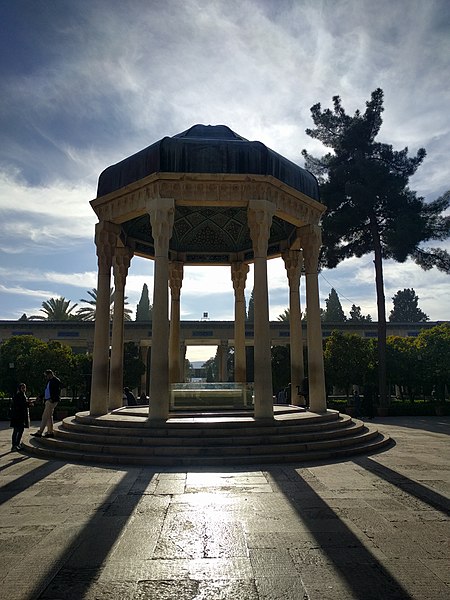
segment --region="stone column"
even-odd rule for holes
[[[119,226],[107,221],[101,221],[96,226],[95,241],[98,259],[98,271],[95,328],[94,333],[94,343],[90,406],[90,414],[94,416],[106,414],[108,409],[108,383],[109,349],[110,305],[110,292],[112,259],[120,230]]]
[[[179,382],[181,370],[180,365],[180,292],[182,284],[183,274],[183,263],[179,261],[172,261],[169,266],[169,283],[171,291],[170,335],[169,342],[169,379],[170,383]]]
[[[307,316],[308,367],[309,395],[310,411],[320,413],[327,411],[325,384],[322,341],[318,279],[318,261],[321,244],[321,228],[316,225],[308,225],[299,229],[300,238],[303,248],[303,254],[305,263],[306,281]]]
[[[169,249],[169,241],[172,235],[175,208],[173,199],[165,198],[157,198],[149,201],[148,207],[155,246],[154,284],[152,322],[152,348],[150,378],[150,402],[149,419],[156,421],[167,420],[169,412],[169,374],[168,361],[169,339],[168,295],[169,263],[168,253]]]
[[[291,378],[291,403],[295,405],[301,404],[302,397],[298,395],[298,390],[302,390],[302,384],[304,377],[303,348],[302,333],[300,298],[300,284],[301,270],[303,262],[303,256],[301,251],[293,250],[286,250],[282,255],[287,273],[289,284],[289,302],[290,324],[290,356]]]
[[[123,360],[124,338],[124,294],[126,279],[131,260],[133,253],[131,249],[127,247],[116,247],[113,259],[114,291],[114,307],[112,333],[110,368],[109,397],[109,410],[113,410],[123,405]]]
[[[255,418],[262,419],[273,419],[273,395],[272,384],[270,336],[267,270],[267,251],[271,225],[276,206],[267,200],[250,200],[248,207],[248,222],[254,253],[254,378]]]
[[[248,264],[241,262],[233,262],[231,265],[231,277],[234,289],[235,303],[234,340],[234,380],[239,383],[246,384],[246,364],[245,341],[245,320],[246,316],[245,303],[245,290],[246,278],[249,271]]]

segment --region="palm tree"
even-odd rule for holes
[[[290,318],[290,309],[286,307],[285,311],[278,316],[278,321],[289,322]]]
[[[46,315],[38,315],[30,316],[28,320],[38,320],[59,321],[72,320],[76,319],[76,315],[71,312],[76,308],[77,304],[70,305],[72,300],[67,300],[63,297],[58,298],[51,298],[47,301],[43,301],[41,311]]]
[[[84,302],[90,306],[81,307],[76,313],[79,318],[84,321],[94,321],[96,315],[97,293],[97,289],[92,287],[92,290],[88,290],[87,292],[92,299],[80,299],[80,302]],[[113,316],[114,306],[114,288],[110,288],[110,319],[112,320]],[[131,316],[132,311],[130,309],[124,308],[124,321],[131,321]],[[126,296],[124,299],[124,305],[128,304]]]

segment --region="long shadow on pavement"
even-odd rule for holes
[[[29,460],[29,457],[15,454],[12,458],[10,462],[0,466],[0,472],[20,463]],[[7,455],[13,453],[6,453],[1,455],[0,454],[0,459]]]
[[[59,557],[57,564],[46,573],[36,585],[32,594],[31,598],[67,599],[84,598],[87,592],[96,584],[101,570],[108,555],[121,534],[142,497],[142,493],[119,493],[131,489],[136,480],[136,470],[129,472],[124,470],[124,477],[117,483],[91,518]],[[156,473],[152,470],[141,472],[139,476],[139,485],[148,485]],[[115,590],[114,597],[118,597],[119,590]],[[102,598],[104,590],[99,593]]]
[[[370,541],[367,537],[367,545],[350,529],[340,517],[295,469],[282,469],[283,476],[275,483],[296,510],[302,522],[308,530],[312,540],[300,542],[296,548],[291,548],[290,553],[300,573],[304,586],[315,599],[327,588],[328,579],[331,597],[342,598],[347,597],[356,600],[379,600],[384,597],[393,600],[410,600],[411,597],[402,584],[393,577],[369,548]],[[342,583],[342,590],[335,590],[336,578]],[[267,471],[277,479],[275,471]]]
[[[66,529],[61,526],[55,530],[56,539],[50,534],[42,539],[42,552],[37,545],[35,551],[39,556],[32,556],[17,563],[2,580],[3,590],[12,590],[15,597],[34,599],[39,598],[83,598],[85,594],[98,578],[99,572],[108,554],[120,536],[142,496],[141,490],[151,481],[155,474],[153,470],[139,472],[138,482],[136,468],[129,472],[124,469],[124,477],[112,488],[89,520],[81,525],[81,530],[77,533],[72,541],[68,541],[77,525],[68,520]],[[1,488],[0,495],[0,504],[9,500],[19,493],[56,472],[68,464],[58,461],[49,461],[36,467],[31,471],[18,477]],[[47,494],[58,512],[58,496],[53,497],[50,489]],[[37,559],[40,563],[39,570],[33,566]],[[40,494],[47,492],[44,486]],[[139,489],[133,492],[133,485]]]
[[[446,515],[450,517],[450,501],[444,496],[435,491],[430,489],[419,483],[375,461],[368,457],[360,457],[352,460],[357,464],[393,485],[397,487],[406,493],[414,496],[421,501],[427,504],[433,508],[442,512]]]
[[[374,422],[375,426],[386,424],[390,426],[401,427],[412,429],[421,430],[441,434],[450,435],[450,416],[444,416],[440,417],[432,416],[402,416],[398,417],[389,417],[377,418]]]
[[[49,461],[37,466],[27,473],[20,476],[0,488],[0,505],[10,500],[15,496],[19,494],[26,489],[44,479],[61,468],[66,463],[54,462]],[[3,467],[5,469],[17,465],[18,461],[14,461]],[[24,458],[25,461],[30,459]]]

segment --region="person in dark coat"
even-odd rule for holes
[[[362,403],[361,398],[357,389],[356,388],[353,392],[353,398],[354,414],[355,418],[362,418]]]
[[[30,424],[29,413],[28,408],[30,403],[26,394],[26,383],[20,383],[16,392],[13,397],[11,407],[11,419],[10,426],[13,427],[12,440],[12,446],[11,451],[16,451],[22,449],[21,442],[22,436],[25,428],[29,428]]]
[[[137,402],[136,398],[133,393],[129,388],[130,387],[124,387],[124,392],[128,406],[136,406]]]
[[[363,416],[371,420],[373,419],[375,415],[373,386],[366,384],[363,389],[362,412]]]

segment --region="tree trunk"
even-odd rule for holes
[[[380,237],[375,215],[373,213],[370,218],[370,223],[374,247],[374,256],[377,302],[378,324],[378,352],[379,398],[380,406],[387,406],[388,402],[387,387],[386,364],[386,314],[383,275],[381,243]]]

